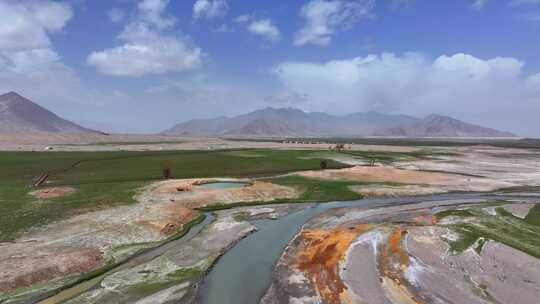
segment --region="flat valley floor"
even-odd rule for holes
[[[120,135],[80,137],[74,135],[52,136],[43,133],[26,136],[0,134],[0,285],[0,303],[490,303],[536,303],[540,295],[540,179],[540,147],[520,141],[480,140],[359,140],[346,144],[343,151],[334,150],[335,141],[314,139],[288,141]],[[47,176],[41,185],[32,187],[40,176]],[[162,170],[169,169],[171,175],[165,180]]]

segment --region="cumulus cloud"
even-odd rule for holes
[[[205,18],[209,18],[222,17],[226,15],[229,7],[226,0],[197,0],[193,6],[193,19]]]
[[[96,67],[100,73],[118,76],[141,76],[147,74],[162,74],[170,72],[177,72],[195,69],[201,66],[204,55],[201,49],[190,42],[188,38],[164,34],[162,31],[174,24],[174,20],[163,16],[168,1],[158,0],[144,0],[139,2],[138,6],[140,13],[136,19],[126,25],[124,29],[117,37],[123,44],[100,51],[92,52],[87,59],[88,64]]]
[[[153,25],[160,29],[164,29],[170,27],[174,25],[176,21],[173,17],[165,15],[165,11],[170,1],[168,0],[141,0],[138,4],[138,8],[140,11],[140,18],[144,21]]]
[[[523,63],[515,58],[501,57],[482,59],[467,54],[443,55],[433,60],[424,55],[416,53],[407,53],[401,56],[393,54],[370,55],[362,57],[318,63],[310,62],[285,62],[276,66],[273,70],[287,90],[312,96],[306,106],[307,110],[346,113],[361,111],[399,112],[415,115],[426,115],[432,113],[444,113],[490,126],[506,128],[519,133],[532,131],[520,129],[520,125],[534,125],[535,117],[532,113],[540,113],[540,75],[525,76],[522,70]]]
[[[17,73],[31,72],[48,67],[52,64],[58,62],[60,58],[56,52],[49,48],[44,48],[42,49],[37,49],[18,51],[4,51],[0,53],[0,66],[7,71]]]
[[[305,21],[305,25],[296,34],[294,44],[300,46],[310,44],[325,46],[330,44],[334,33],[348,29],[362,19],[370,16],[375,4],[375,0],[357,0],[353,1],[345,0],[312,0],[302,7],[299,14]]]
[[[115,8],[113,8],[107,12],[107,14],[111,22],[115,23],[119,23],[123,21],[125,17],[125,13],[121,9]]]
[[[50,44],[48,34],[60,31],[72,17],[73,13],[69,5],[59,2],[44,0],[31,0],[27,1],[0,1],[0,40],[0,49],[8,49],[13,50],[30,49],[48,47]]]
[[[280,31],[273,23],[270,19],[263,19],[259,20],[252,21],[248,26],[248,31],[256,35],[259,35],[268,40],[273,42],[278,41],[281,37]]]

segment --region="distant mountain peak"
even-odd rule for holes
[[[22,96],[16,92],[11,91],[7,93],[0,95],[0,132],[43,132],[66,133],[95,133],[95,131],[82,127],[74,123],[61,118],[55,114],[39,105]]]
[[[451,117],[438,114],[432,114],[427,116],[422,120],[408,125],[404,125],[397,128],[390,128],[379,131],[376,135],[383,136],[423,137],[515,137],[514,134],[480,126],[465,122]]]
[[[354,137],[378,135],[383,136],[400,136],[423,137],[429,136],[440,137],[463,136],[494,137],[513,136],[511,134],[477,126],[460,121],[450,117],[436,114],[430,115],[423,119],[419,119],[411,116],[386,114],[375,112],[362,112],[339,116],[320,112],[306,112],[292,107],[282,108],[275,108],[269,106],[255,111],[234,117],[200,120],[193,120],[178,124],[162,133],[175,135],[182,134],[209,136],[265,136],[274,137],[333,136]]]
[[[23,98],[22,96],[17,93],[13,91],[10,91],[10,92],[0,95],[0,99],[9,98]]]

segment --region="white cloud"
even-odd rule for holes
[[[391,54],[371,55],[349,59],[328,61],[323,63],[303,62],[285,62],[275,67],[274,72],[284,85],[285,89],[307,95],[311,97],[306,105],[306,110],[345,113],[374,110],[376,111],[405,113],[415,115],[424,115],[432,113],[443,113],[495,127],[507,128],[516,132],[540,132],[540,128],[531,131],[525,127],[535,125],[536,113],[540,113],[540,76],[534,75],[526,78],[522,71],[523,63],[515,58],[501,57],[485,60],[466,54],[444,55],[432,60],[422,54],[408,53],[401,56]]]
[[[205,18],[209,18],[222,17],[226,15],[229,7],[226,0],[197,0],[193,6],[193,19]]]
[[[107,14],[111,22],[115,23],[119,23],[123,21],[125,17],[125,13],[121,9],[115,8],[113,8],[107,12]]]
[[[0,49],[21,50],[48,47],[50,44],[48,34],[60,31],[72,17],[73,14],[70,6],[64,3],[46,0],[30,0],[26,1],[0,1],[0,42]]]
[[[332,39],[332,35],[336,32],[346,30],[362,19],[370,16],[375,4],[375,0],[358,0],[354,1],[346,0],[312,0],[301,8],[300,16],[305,19],[305,26],[296,33],[294,44],[298,46],[309,44],[324,46],[329,45]]]
[[[174,25],[176,21],[173,17],[169,16],[164,16],[164,13],[169,3],[169,0],[141,0],[138,4],[138,8],[140,12],[140,18],[144,21],[149,23],[155,26],[160,29],[164,29],[170,27]]]
[[[126,42],[123,45],[97,52],[91,53],[87,59],[87,63],[96,67],[101,73],[119,76],[141,76],[147,74],[161,74],[169,72],[177,72],[199,68],[202,63],[203,54],[201,49],[193,45],[185,39],[174,37],[161,35],[154,31],[144,24],[130,24],[118,38]]]
[[[281,38],[281,34],[279,30],[273,23],[270,19],[261,19],[263,20],[258,20],[251,22],[248,26],[248,31],[254,34],[259,35],[270,41],[277,41]]]
[[[138,6],[140,13],[135,20],[127,24],[124,29],[117,37],[123,43],[118,46],[100,51],[92,52],[87,59],[88,64],[96,67],[100,73],[118,76],[141,76],[147,74],[162,74],[170,72],[177,72],[195,69],[201,66],[204,55],[201,49],[193,44],[186,37],[167,35],[162,32],[174,24],[174,20],[163,16],[168,1],[158,0],[141,0]]]
[[[476,10],[480,10],[484,8],[487,4],[489,0],[474,0],[472,4],[472,8]]]
[[[36,49],[20,51],[4,51],[0,52],[0,57],[3,64],[0,64],[1,67],[11,72],[22,73],[37,70],[48,67],[50,64],[58,62],[60,58],[56,52],[48,48],[41,49]]]

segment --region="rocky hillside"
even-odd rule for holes
[[[63,119],[50,111],[29,100],[14,92],[11,92],[6,94],[0,95],[0,132],[42,132],[65,133],[94,133],[95,131],[85,128],[67,120]]]
[[[382,136],[405,137],[515,137],[515,135],[511,133],[483,127],[458,120],[450,117],[438,115],[430,115],[424,119],[413,123],[403,125],[398,127],[384,129],[375,133],[375,135]]]
[[[289,108],[267,108],[234,117],[220,117],[215,119],[193,120],[178,124],[172,128],[162,133],[170,135],[220,136],[264,136],[287,137],[322,136],[348,136],[352,137],[371,136],[406,137],[510,137],[515,135],[510,133],[482,127],[440,115],[431,115],[424,119],[403,115],[393,115],[374,112],[356,113],[340,116],[317,112],[308,113],[297,109]]]
[[[357,113],[341,116],[337,116],[319,112],[308,113],[297,109],[289,108],[267,108],[234,117],[222,117],[214,119],[194,120],[178,124],[172,128],[162,133],[174,135],[233,136],[367,136],[382,128],[396,127],[403,124],[415,122],[418,118],[402,115],[389,115],[372,112],[364,113]]]

